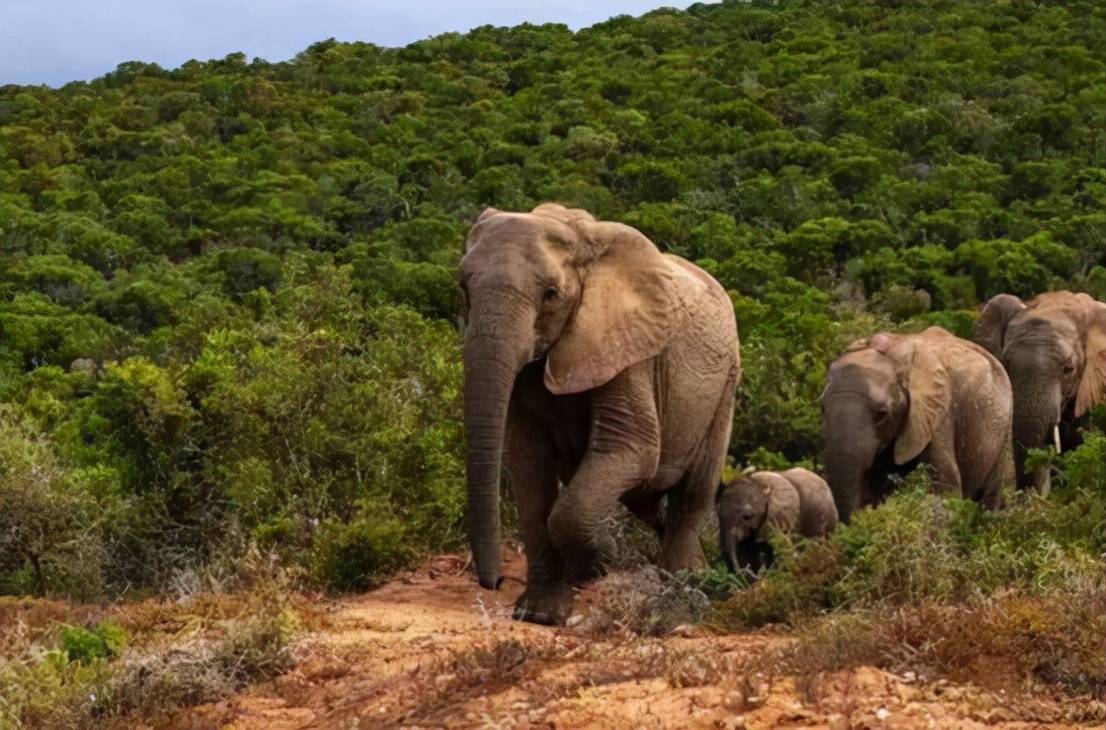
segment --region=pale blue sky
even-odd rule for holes
[[[133,60],[154,62],[171,69],[190,59],[220,58],[237,50],[272,61],[286,60],[312,43],[332,36],[340,40],[361,40],[387,46],[397,46],[447,31],[465,31],[483,24],[514,25],[523,22],[562,22],[575,29],[621,14],[638,14],[663,6],[685,7],[691,3],[677,0],[365,0],[0,0],[0,85],[8,83],[59,85],[72,80],[87,80],[113,70],[118,63]]]

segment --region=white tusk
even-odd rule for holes
[[[1058,424],[1053,426],[1053,437],[1055,449],[1057,454],[1062,453],[1060,435]]]

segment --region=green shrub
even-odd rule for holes
[[[73,474],[58,457],[51,442],[35,431],[29,423],[17,417],[10,408],[0,405],[0,593],[58,593],[87,598],[94,597],[102,587],[104,548],[98,530],[99,518],[93,497],[72,480]]]
[[[406,531],[403,525],[363,506],[362,512],[349,523],[331,519],[320,526],[309,568],[309,574],[320,583],[338,590],[364,590],[376,584],[382,576],[387,576],[410,561],[413,553],[407,543]]]
[[[1106,547],[1106,504],[1102,474],[1105,439],[1098,433],[1089,435],[1084,445],[1064,455],[1060,469],[1068,469],[1068,487],[1055,490],[1048,500],[1032,495],[1013,495],[1005,510],[988,511],[971,502],[929,494],[929,473],[921,467],[878,508],[859,511],[825,540],[793,542],[780,534],[773,537],[777,561],[763,578],[718,607],[715,620],[724,625],[752,626],[774,622],[796,622],[825,610],[852,610],[927,603],[945,604],[982,599],[1013,588],[1031,595],[1052,596],[1095,581],[1102,570],[1101,556]]]
[[[61,648],[65,653],[69,661],[87,664],[95,660],[105,660],[119,655],[126,645],[126,632],[116,623],[110,620],[102,622],[92,629],[68,625],[63,627],[61,639]]]

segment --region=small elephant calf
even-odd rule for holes
[[[838,517],[832,493],[826,481],[806,469],[794,468],[783,472],[761,471],[739,477],[720,489],[716,499],[720,546],[729,569],[735,573],[747,570],[755,574],[772,562],[772,552],[767,540],[769,528],[774,527],[786,533],[809,537],[822,537],[836,528]]]

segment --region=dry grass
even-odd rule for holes
[[[222,609],[215,611],[216,600],[206,599],[198,602],[208,613],[190,614],[178,606],[163,605],[157,611],[149,604],[130,614],[122,610],[123,624],[132,631],[140,630],[131,646],[116,657],[101,657],[79,663],[62,648],[50,648],[57,642],[58,624],[49,630],[18,620],[6,635],[9,640],[0,663],[0,728],[76,728],[131,725],[135,722],[162,719],[181,707],[226,697],[250,683],[274,677],[289,666],[297,615],[289,608],[284,584],[261,585],[249,595],[222,602]]]
[[[1013,592],[975,603],[955,605],[927,603],[883,609],[832,614],[802,622],[797,626],[798,642],[781,657],[784,670],[803,675],[869,664],[896,672],[911,671],[923,678],[943,676],[973,680],[983,675],[1012,685],[1022,683],[1056,687],[1071,695],[1087,695],[1102,700],[1106,696],[1106,582],[1069,593],[1035,596]]]
[[[626,633],[642,636],[658,636],[666,634],[681,626],[700,623],[710,607],[710,597],[701,589],[699,577],[683,575],[669,576],[653,566],[644,566],[637,569],[615,572],[596,581],[589,589],[589,605],[582,621],[577,628],[580,632],[595,635],[614,633]]]

